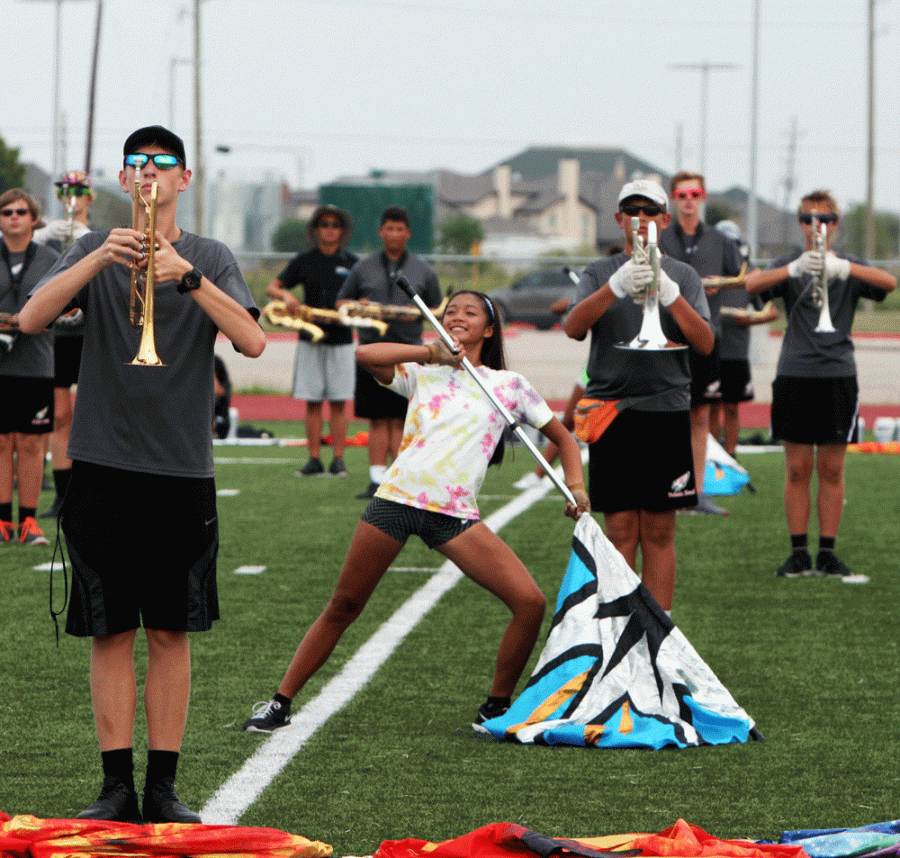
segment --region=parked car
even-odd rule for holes
[[[551,312],[551,306],[562,299],[571,301],[575,294],[575,286],[566,269],[560,268],[541,269],[518,278],[508,287],[493,291],[490,296],[498,310],[504,323],[513,322],[524,322],[534,324],[539,330],[547,330],[562,317]]]

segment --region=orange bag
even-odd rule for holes
[[[598,440],[620,412],[618,406],[621,400],[601,400],[584,397],[577,403],[574,414],[574,435],[580,440],[586,443],[593,443]]]

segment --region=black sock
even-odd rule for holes
[[[146,786],[151,787],[166,778],[171,778],[174,782],[180,752],[161,750],[148,750],[146,778]]]
[[[836,537],[827,537],[819,536],[819,551],[827,551],[834,552],[836,540]]]
[[[8,503],[0,503],[0,521],[12,522],[12,502]]]
[[[55,469],[53,472],[53,476],[56,493],[60,499],[65,496],[72,473],[71,468],[67,468],[65,469]]]
[[[291,699],[281,694],[276,692],[273,699],[281,705],[285,709],[289,712],[291,707]]]
[[[18,511],[18,520],[20,525],[24,522],[26,518],[30,517],[34,518],[36,515],[36,508],[24,507],[20,503]]]
[[[792,550],[793,552],[804,551],[808,549],[808,537],[806,533],[803,533],[790,536]]]
[[[129,747],[101,752],[103,772],[105,777],[115,777],[134,791],[133,764],[133,749]]]

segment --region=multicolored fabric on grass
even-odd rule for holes
[[[754,729],[754,721],[737,703],[650,594],[590,515],[582,516],[576,526],[571,557],[557,600],[556,611],[547,642],[527,687],[505,715],[485,722],[482,727],[497,737],[526,743],[561,744],[602,747],[675,747],[746,742]]]

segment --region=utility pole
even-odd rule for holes
[[[746,216],[746,232],[751,262],[759,259],[759,251],[757,167],[758,143],[758,110],[759,100],[758,96],[759,60],[760,4],[760,0],[753,0],[753,38],[750,106],[751,106],[750,127],[749,189]]]
[[[874,200],[875,144],[874,135],[875,93],[875,0],[868,0],[868,74],[867,78],[868,98],[867,124],[866,203],[864,227],[864,255],[867,260],[875,259],[874,212]]]
[[[203,150],[201,112],[202,114],[201,83],[201,53],[200,0],[194,0],[194,94],[195,126],[195,158],[194,177],[195,199],[195,232],[198,236],[204,233],[204,210],[205,178],[202,154]]]
[[[103,0],[97,0],[97,5],[91,73],[89,88],[88,111],[85,150],[85,172],[90,175],[92,156],[92,149],[94,122],[95,97],[96,91],[103,4]]]

